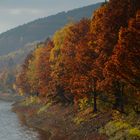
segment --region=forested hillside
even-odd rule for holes
[[[69,22],[74,22],[79,20],[84,17],[89,18],[94,10],[98,8],[101,4],[102,3],[98,3],[92,5],[72,10],[67,12],[63,12],[47,17],[38,19],[29,23],[22,25],[16,28],[10,30],[4,33],[0,34],[0,81],[1,79],[0,89],[5,89],[9,88],[12,89],[14,78],[15,80],[15,73],[18,71],[15,69],[18,69],[20,64],[22,64],[24,59],[25,59],[29,52],[33,50],[37,47],[37,42],[40,42],[52,36],[54,32]],[[11,75],[9,78],[9,74]]]
[[[139,117],[140,111],[140,0],[110,0],[109,2],[105,2],[102,6],[95,11],[90,19],[85,18],[75,23],[69,23],[55,33],[50,40],[46,41],[40,45],[33,52],[29,54],[16,78],[15,90],[17,90],[22,96],[23,94],[32,96],[32,100],[37,97],[42,103],[54,105],[62,102],[62,106],[69,106],[71,105],[78,114],[78,117],[73,121],[78,124],[82,123],[81,128],[88,127],[86,122],[97,119],[98,124],[95,130],[99,133],[103,134],[110,140],[121,140],[125,139],[130,140],[140,140],[140,121]],[[99,117],[108,113],[110,113],[110,117],[104,117],[104,121]],[[93,115],[87,113],[86,109],[91,107],[92,109]],[[94,125],[88,130],[86,129],[84,133],[89,134],[91,129],[95,127]],[[88,120],[88,116],[92,117]],[[111,119],[108,122],[107,118]],[[89,127],[92,124],[88,123]],[[35,104],[39,104],[37,101]],[[31,113],[35,114],[35,111]]]
[[[17,86],[22,93],[36,94],[40,96],[60,96],[59,98],[65,102],[76,102],[77,100],[85,97],[94,99],[94,111],[98,111],[96,103],[97,97],[100,96],[108,100],[112,100],[112,96],[114,103],[114,107],[119,109],[124,113],[124,101],[125,93],[127,97],[127,91],[129,88],[132,93],[129,96],[135,97],[139,92],[139,56],[139,15],[139,8],[140,6],[138,1],[134,2],[130,2],[129,0],[120,0],[116,2],[116,0],[111,0],[110,2],[103,5],[96,11],[91,19],[83,19],[76,23],[72,23],[68,24],[56,32],[51,39],[45,42],[40,44],[33,52],[29,54],[24,63],[21,71],[17,77]],[[136,101],[138,98],[136,96]]]

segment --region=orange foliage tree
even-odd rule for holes
[[[109,83],[110,85],[112,80],[109,79],[113,79],[115,81],[119,81],[119,83],[124,83],[130,86],[135,88],[135,89],[139,90],[140,86],[140,73],[139,69],[140,69],[139,65],[140,61],[140,41],[139,43],[140,35],[140,13],[138,10],[136,17],[137,18],[130,19],[129,24],[127,28],[121,28],[119,34],[119,38],[118,43],[115,48],[112,56],[110,60],[106,63],[106,67],[104,70],[104,74],[106,78],[105,80],[111,80],[107,82],[107,87]],[[122,93],[123,95],[123,88],[122,91],[118,91],[118,100],[122,101],[121,100],[119,93]],[[137,93],[139,92],[135,92],[137,98],[139,97]],[[133,95],[133,99],[134,97],[135,95]]]
[[[94,49],[90,44],[89,42],[90,40],[90,33],[89,35],[90,27],[90,20],[84,19],[70,27],[70,31],[65,39],[64,44],[65,47],[62,48],[62,61],[61,66],[63,66],[63,72],[61,78],[61,80],[62,82],[66,93],[68,93],[72,94],[74,98],[74,102],[77,104],[78,99],[85,97],[92,98],[92,95],[94,95],[94,111],[97,111],[96,103],[95,88],[92,86],[94,85],[93,80],[91,77],[90,72],[91,71],[93,66],[93,62],[96,57]]]
[[[136,18],[130,19],[136,15],[136,11],[140,8],[140,0],[111,0],[108,2],[103,4],[94,14],[91,20],[87,19],[83,19],[76,23],[72,23],[67,25],[63,28],[56,32],[52,38],[52,41],[49,41],[39,44],[37,49],[28,56],[25,61],[22,67],[21,73],[17,77],[17,86],[25,92],[35,93],[40,95],[47,96],[51,94],[56,100],[56,97],[64,103],[69,103],[73,102],[77,103],[79,99],[86,97],[94,100],[94,111],[97,111],[97,101],[98,97],[106,96],[106,99],[113,98],[114,102],[114,107],[123,110],[124,102],[124,88],[126,85],[135,89],[139,90],[140,85],[139,58],[140,51],[139,48],[139,37],[140,39],[139,30],[140,26],[139,11],[137,14]],[[105,94],[100,94],[103,92]]]
[[[31,60],[32,58],[33,60],[33,54],[31,51],[30,55],[29,53],[21,67],[21,69],[19,73],[17,74],[16,79],[16,83],[15,81],[16,88],[20,94],[25,94],[26,92],[26,94],[30,93],[30,89],[31,89],[30,85],[28,81],[27,73],[29,64]]]
[[[37,73],[36,75],[39,80],[38,85],[38,92],[41,94],[39,95],[46,96],[50,95],[49,89],[49,85],[51,80],[51,71],[50,58],[50,54],[51,50],[53,47],[53,42],[51,41],[47,41],[43,46],[39,48],[39,51],[37,48],[38,53],[37,51],[36,67],[36,71]]]

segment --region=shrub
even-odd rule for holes
[[[100,131],[101,133],[105,133],[106,135],[111,136],[115,135],[115,133],[123,129],[125,129],[129,128],[129,124],[128,124],[124,122],[123,122],[119,121],[121,122],[117,121],[112,121],[107,124],[105,125],[107,126],[103,127],[105,128]]]
[[[115,110],[112,112],[112,116],[113,120],[116,120],[122,122],[123,118],[123,116],[119,111]]]
[[[85,97],[85,98],[79,100],[79,106],[80,110],[83,110],[87,108],[89,104],[88,102],[88,98]]]
[[[140,138],[140,130],[138,128],[134,128],[129,124],[127,122],[121,121],[112,121],[108,123],[104,126],[104,127],[99,130],[100,133],[106,134],[109,138],[109,140],[139,140]]]
[[[137,128],[133,128],[129,130],[129,134],[132,136],[137,137],[139,137],[140,140],[140,130]]]
[[[105,125],[105,127],[100,129],[99,132],[105,134],[109,137],[109,140],[124,140],[128,130],[130,127],[131,126],[127,123],[122,121],[111,121]]]
[[[32,105],[35,104],[39,104],[41,102],[39,98],[35,96],[29,96],[31,97],[27,97],[21,104],[21,105],[26,106]]]
[[[46,111],[52,104],[53,103],[49,102],[48,103],[44,105],[40,108],[39,109],[37,112],[37,114],[40,114]]]
[[[75,118],[74,118],[73,122],[77,125],[78,125],[85,121],[84,118],[77,117]]]

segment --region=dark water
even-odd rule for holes
[[[0,140],[42,140],[46,139],[46,140],[48,139],[44,137],[46,136],[42,134],[38,131],[21,124],[16,114],[11,111],[11,107],[12,103],[1,101],[0,102]]]

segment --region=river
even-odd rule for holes
[[[3,101],[0,101],[0,140],[44,140],[45,138],[45,136],[41,136],[43,135],[38,131],[32,128],[27,127],[27,126],[20,123],[20,121],[15,113],[11,111],[12,103]]]

